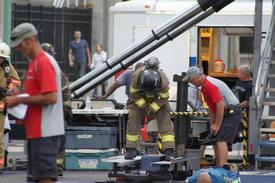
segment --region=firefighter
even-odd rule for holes
[[[175,144],[173,126],[172,122],[171,122],[169,113],[171,110],[168,100],[169,96],[169,83],[168,79],[166,75],[163,71],[159,69],[159,62],[156,57],[152,57],[145,61],[145,66],[138,69],[133,73],[131,85],[130,90],[130,97],[128,103],[129,114],[127,126],[126,139],[126,145],[127,151],[125,155],[125,159],[132,159],[136,157],[140,152],[136,149],[139,138],[139,131],[141,123],[143,120],[145,115],[148,115],[149,117],[158,121],[159,130],[160,136],[161,134],[162,143],[166,160],[169,160],[173,157]]]
[[[10,57],[10,50],[9,46],[5,43],[4,42],[0,42],[0,173],[2,172],[4,165],[4,159],[5,154],[4,147],[4,139],[3,141],[4,135],[4,124],[5,120],[4,103],[3,99],[4,99],[8,92],[16,92],[20,88],[21,84],[19,77],[14,67],[10,64],[8,60]]]

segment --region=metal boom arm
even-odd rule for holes
[[[178,36],[184,32],[212,14],[218,11],[235,0],[198,0],[198,5],[192,8],[188,11],[181,14],[175,17],[171,20],[167,22],[155,30],[152,30],[152,34],[143,40],[137,43],[132,45],[118,55],[106,61],[107,62],[97,69],[85,75],[76,81],[72,83],[69,87],[72,91],[72,98],[77,98],[82,96],[89,91],[97,86],[98,84],[114,75],[117,72],[133,64],[145,56],[161,46],[170,40],[171,41]]]

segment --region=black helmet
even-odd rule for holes
[[[142,71],[139,77],[139,82],[138,80],[139,87],[140,87],[142,91],[150,93],[153,92],[158,91],[161,87],[161,79],[160,75],[158,71],[154,69],[144,69],[146,70]]]
[[[54,56],[55,54],[56,56],[56,53],[52,44],[48,43],[45,43],[41,44],[42,49],[48,53]]]

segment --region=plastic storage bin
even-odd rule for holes
[[[88,126],[82,127],[84,126],[80,127],[71,127],[67,128],[66,133],[66,148],[69,149],[92,149],[90,148],[99,149],[103,149],[116,148],[117,146],[118,131],[117,127],[92,127]]]
[[[114,148],[113,149],[103,150],[66,150],[65,155],[65,169],[68,170],[109,170],[113,169],[114,163],[110,163],[102,162],[101,159],[118,155],[118,150]]]

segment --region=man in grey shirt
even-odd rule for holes
[[[213,144],[217,166],[223,166],[223,164],[227,162],[228,154],[228,149],[227,144],[233,144],[238,131],[241,118],[241,110],[238,99],[236,97],[225,83],[217,79],[204,75],[201,70],[197,67],[190,67],[186,73],[186,75],[183,81],[189,82],[197,87],[201,87],[202,94],[203,94],[205,101],[209,107],[210,126],[212,134],[211,136],[216,138],[216,142]]]

